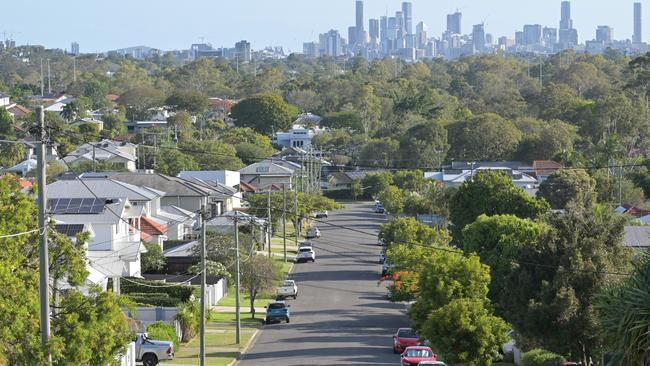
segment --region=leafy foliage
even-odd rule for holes
[[[264,93],[243,100],[235,105],[232,110],[232,116],[235,120],[238,127],[249,127],[264,133],[269,134],[275,131],[281,131],[289,129],[291,126],[292,119],[297,113],[295,107],[288,105],[280,96],[269,93]]]
[[[585,170],[560,170],[548,177],[540,186],[537,196],[545,199],[550,204],[553,209],[562,209],[566,208],[567,204],[573,203],[585,207],[590,207],[596,202],[595,181]]]
[[[522,361],[522,366],[555,366],[563,364],[566,360],[561,356],[556,354],[542,349],[533,349],[523,354]]]

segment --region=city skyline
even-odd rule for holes
[[[302,52],[302,42],[316,41],[320,34],[336,28],[346,39],[348,27],[356,23],[355,0],[338,0],[306,2],[295,0],[281,0],[272,2],[257,0],[247,0],[217,4],[205,1],[191,0],[181,9],[171,0],[153,1],[129,2],[117,0],[109,4],[90,4],[76,0],[55,4],[37,0],[35,4],[42,10],[30,17],[30,22],[9,17],[0,24],[0,32],[5,31],[8,38],[11,34],[18,44],[41,44],[49,48],[69,49],[72,41],[79,43],[80,52],[103,52],[112,49],[142,45],[168,50],[188,48],[191,43],[207,42],[217,47],[230,46],[243,39],[249,40],[253,49],[279,45],[285,47],[285,51]],[[427,25],[430,36],[438,36],[446,29],[446,16],[458,10],[462,13],[462,32],[471,34],[473,25],[485,22],[485,32],[497,37],[505,36],[514,40],[516,31],[522,30],[525,23],[560,28],[560,1],[548,2],[501,0],[486,4],[477,0],[469,0],[462,3],[449,0],[438,1],[434,4],[425,0],[412,0],[412,28],[422,21]],[[571,4],[571,18],[582,42],[596,38],[597,26],[607,25],[613,29],[614,39],[632,39],[634,31],[633,2],[573,0]],[[364,31],[368,32],[368,20],[402,9],[402,1],[381,1],[365,0],[364,5]],[[82,5],[74,8],[79,18],[92,21],[75,22],[67,27],[59,27],[61,20],[70,19],[69,6]],[[19,12],[22,8],[16,1],[5,5],[5,10]],[[642,27],[643,40],[650,39],[649,27]],[[120,9],[119,16],[98,17],[97,14],[115,14],[115,9]],[[169,21],[177,24],[170,27]],[[146,12],[149,16],[141,17]],[[260,26],[245,26],[251,24]]]

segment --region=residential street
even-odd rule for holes
[[[322,232],[322,238],[315,241],[316,263],[297,263],[290,278],[297,282],[299,289],[298,300],[287,300],[291,307],[291,323],[266,325],[252,347],[237,365],[243,366],[254,365],[397,365],[400,358],[392,352],[392,335],[399,326],[409,326],[401,304],[392,304],[386,300],[386,290],[384,285],[378,286],[381,265],[377,263],[380,247],[376,245],[376,235],[371,236],[322,223],[316,223]],[[344,210],[330,213],[330,218],[323,220],[330,223],[377,234],[379,225],[384,221],[384,216],[372,213],[372,203],[348,204]]]

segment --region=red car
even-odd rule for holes
[[[437,356],[432,352],[431,348],[424,346],[413,346],[407,347],[401,356],[401,366],[418,366],[420,362],[427,361],[437,361]]]
[[[394,353],[402,353],[407,347],[419,345],[419,337],[413,332],[411,328],[399,328],[393,337],[393,349]]]

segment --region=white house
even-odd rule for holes
[[[236,187],[240,182],[240,173],[237,171],[220,170],[218,171],[181,171],[177,176],[177,177],[188,180],[196,178],[205,181],[215,181],[224,185],[231,187]]]
[[[10,96],[4,93],[0,93],[0,107],[6,107],[10,105]]]
[[[433,179],[443,183],[445,187],[458,187],[466,181],[470,179],[479,172],[487,170],[500,171],[510,177],[515,185],[528,191],[533,190],[538,186],[538,181],[532,176],[517,170],[506,167],[494,167],[479,167],[475,169],[446,169],[436,172],[424,172],[425,179]]]
[[[263,189],[272,185],[280,186],[286,186],[287,189],[291,189],[292,179],[295,170],[279,165],[269,160],[265,160],[250,165],[244,168],[239,171],[242,181],[251,185],[259,189]]]
[[[137,146],[132,143],[108,140],[104,140],[94,143],[87,143],[82,145],[62,159],[70,165],[74,165],[83,162],[92,162],[94,161],[113,164],[123,167],[126,171],[136,171],[137,150]]]
[[[312,127],[308,126],[317,120],[320,123],[320,117],[310,114],[300,115],[299,117],[290,130],[275,133],[273,140],[274,144],[286,147],[296,147],[304,149],[310,149],[313,137],[325,131],[316,124]],[[304,115],[314,116],[314,118],[310,118]]]
[[[57,98],[54,103],[44,108],[44,111],[49,112],[54,112],[60,114],[62,113],[65,106],[71,103],[76,100],[76,98],[71,96],[64,95]]]

